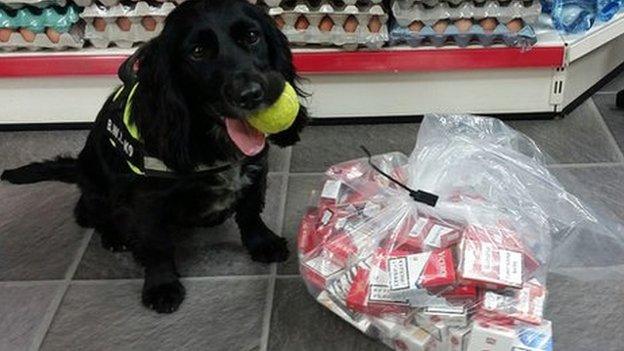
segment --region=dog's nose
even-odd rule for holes
[[[239,107],[249,110],[253,109],[257,107],[262,103],[264,96],[264,92],[261,85],[256,82],[250,82],[242,89],[239,96],[237,100]]]

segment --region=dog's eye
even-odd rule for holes
[[[260,33],[257,31],[253,31],[253,30],[247,32],[244,38],[245,43],[249,45],[252,45],[258,42],[260,37]]]
[[[197,59],[201,59],[205,57],[206,53],[206,49],[202,46],[195,46],[193,49],[191,54],[193,58]]]

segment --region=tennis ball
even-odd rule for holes
[[[254,114],[246,120],[247,122],[256,129],[267,134],[274,134],[287,129],[292,125],[299,111],[300,106],[297,95],[293,87],[286,81],[282,94],[274,104],[266,109]]]

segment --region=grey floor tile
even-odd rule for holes
[[[70,286],[42,346],[42,350],[192,350],[255,350],[259,349],[267,285],[265,278],[251,280],[232,280],[186,281],[187,297],[177,312],[169,315],[160,315],[143,307],[140,302],[141,283],[137,281],[127,282],[100,282],[92,284],[77,284]]]
[[[555,350],[594,351],[614,351],[621,350],[624,343],[624,311],[621,307],[624,294],[623,272],[619,280],[604,281],[599,279],[593,280],[579,280],[561,275],[551,275],[548,282],[549,292],[549,298],[546,309],[546,318],[553,322]]]
[[[71,155],[77,155],[82,148],[88,134],[87,130],[71,131],[48,131],[26,132],[0,132],[0,170],[17,167],[29,162],[52,158],[60,154]]]
[[[285,262],[278,265],[278,274],[299,274],[298,261],[296,253],[296,245],[298,228],[300,221],[304,214],[307,206],[310,195],[312,190],[318,189],[321,184],[323,177],[322,175],[300,175],[294,176],[290,175],[285,207],[283,230],[283,236],[288,239],[291,252],[289,259]]]
[[[401,151],[409,155],[414,148],[419,125],[415,124],[354,125],[322,126],[309,126],[304,130],[301,141],[293,147],[291,166],[291,172],[323,172],[331,165],[352,159],[363,157],[363,153],[359,146],[364,144],[373,154],[395,151]]]
[[[289,167],[291,147],[285,148],[281,148],[275,145],[271,145],[269,151],[269,171],[274,172],[288,172]]]
[[[551,171],[559,180],[566,189],[566,190],[575,195],[584,203],[612,218],[617,218],[624,220],[624,187],[622,182],[624,179],[624,166],[607,166],[603,167],[594,167],[551,169]]]
[[[79,194],[76,186],[52,182],[45,182],[37,184],[17,186],[0,182],[0,243],[0,280],[39,280],[62,279],[76,255],[86,231],[75,223],[73,216],[73,208]]]
[[[15,351],[28,350],[32,343],[36,333],[40,327],[45,314],[49,307],[61,283],[45,283],[47,284],[25,286],[13,285],[0,285],[0,329],[0,350],[9,351]]]
[[[308,293],[301,279],[289,279],[277,279],[276,284],[274,302],[271,320],[271,325],[268,350],[272,351],[285,350],[289,351],[294,350],[301,351],[320,350],[318,351],[337,350],[343,351],[352,350],[356,351],[373,350],[389,350],[384,345],[366,336],[316,302],[312,296]]]
[[[610,82],[600,89],[601,92],[617,92],[623,89],[624,89],[624,73],[621,73],[617,76]]]
[[[182,276],[253,275],[260,274],[267,274],[269,270],[269,265],[252,261],[241,243],[238,228],[233,219],[229,219],[224,224],[210,228],[198,228],[182,235],[177,242],[177,266]],[[142,277],[143,273],[141,268],[133,259],[129,252],[121,253],[112,253],[102,248],[99,235],[95,233],[84,255],[73,279],[114,279]],[[263,216],[268,226],[278,232],[281,225],[279,221],[281,208],[282,190],[282,185],[287,177],[283,175],[270,175],[266,205]]]
[[[610,141],[609,137],[602,124],[599,113],[591,101],[587,101],[581,105],[564,118],[554,120],[508,121],[510,125],[531,137],[541,149],[553,159],[553,163],[581,163],[612,162],[619,161],[619,154],[617,149]]]
[[[621,149],[624,149],[624,109],[618,109],[615,105],[615,94],[604,94],[602,95],[594,95],[592,98],[599,110],[616,141]]]

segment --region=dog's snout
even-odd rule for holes
[[[249,110],[253,109],[259,106],[263,102],[264,96],[264,92],[262,87],[259,83],[255,82],[250,82],[242,88],[238,97],[237,98],[237,103],[239,106],[241,108]]]

